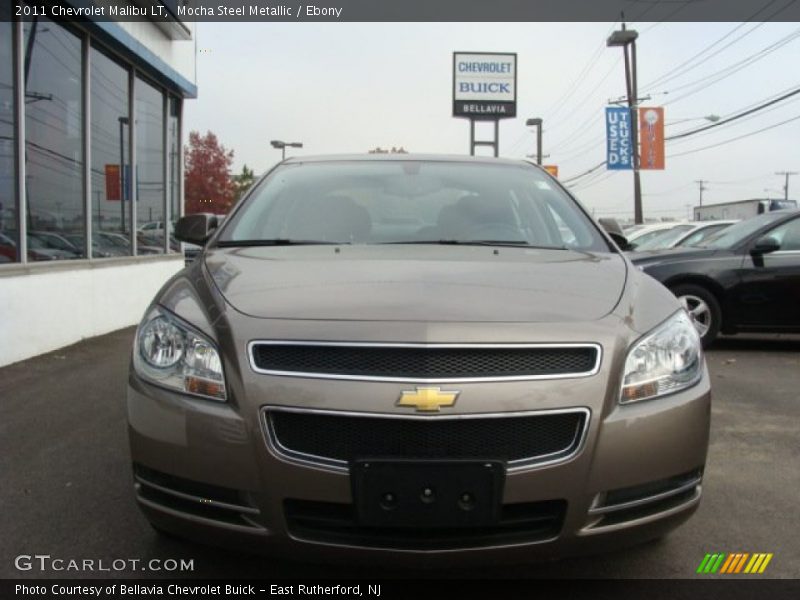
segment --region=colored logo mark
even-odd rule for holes
[[[698,567],[696,572],[700,574],[759,574],[764,573],[767,566],[773,557],[773,553],[715,553],[711,554],[706,554]]]

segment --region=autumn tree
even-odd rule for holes
[[[234,186],[234,203],[255,183],[255,176],[253,170],[248,168],[247,164],[244,164],[241,173],[237,174],[232,177]]]
[[[189,144],[185,151],[186,160],[185,179],[185,214],[202,212],[226,214],[235,201],[235,187],[231,174],[231,167],[234,153],[220,144],[216,135],[209,131],[202,137],[198,131],[192,131],[189,136]]]

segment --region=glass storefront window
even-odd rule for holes
[[[15,160],[15,152],[16,140],[14,124],[14,81],[12,35],[13,25],[10,21],[10,6],[0,7],[0,264],[18,261],[17,251],[18,243]]]
[[[168,145],[168,202],[170,218],[168,233],[170,250],[176,252],[180,251],[180,245],[174,237],[174,229],[176,221],[181,217],[180,179],[180,101],[174,97],[169,97],[169,106],[168,129],[167,135]]]
[[[164,173],[165,169],[164,134],[164,109],[162,92],[143,80],[137,77],[135,84],[136,170],[134,178],[137,188],[137,240],[138,254],[164,253],[166,231],[165,218],[165,188]]]
[[[76,259],[85,255],[85,225],[83,175],[83,133],[81,39],[60,25],[46,18],[39,18],[23,24],[25,103],[25,156],[27,207],[26,221],[28,232],[29,260]]]
[[[130,195],[129,124],[128,110],[129,102],[129,71],[97,49],[92,47],[90,53],[91,72],[90,83],[91,95],[90,106],[91,150],[92,253],[95,258],[131,255]]]

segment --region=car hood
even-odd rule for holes
[[[723,251],[718,249],[698,248],[677,248],[635,252],[629,252],[628,256],[634,264],[640,266],[650,264],[668,262],[678,262],[686,260],[693,260],[702,259],[716,255]]]
[[[255,317],[277,319],[461,322],[560,322],[597,320],[611,312],[619,300],[626,281],[626,261],[618,254],[474,246],[307,246],[210,249],[205,253],[204,260],[208,275],[230,305],[239,312]]]

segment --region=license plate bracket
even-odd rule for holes
[[[499,520],[506,465],[501,461],[428,461],[372,459],[359,459],[351,462],[350,469],[357,520],[361,526],[388,527],[419,527],[442,528],[492,526]]]

